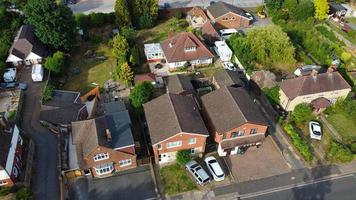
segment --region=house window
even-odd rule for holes
[[[21,136],[19,136],[18,141],[20,144],[21,146],[23,144],[23,140]]]
[[[108,174],[112,172],[114,168],[113,169],[113,164],[111,163],[109,164],[103,165],[98,167],[94,167],[95,170],[98,175],[101,175]]]
[[[190,151],[191,154],[196,154],[197,152],[197,150],[195,148],[191,148]]]
[[[189,141],[190,146],[192,144],[196,144],[196,138],[190,138]]]
[[[252,130],[251,128],[250,134],[256,134],[257,132],[257,128],[253,128]]]
[[[128,166],[132,164],[131,159],[127,159],[125,160],[120,160],[119,163],[120,167]]]
[[[195,51],[196,49],[196,47],[187,47],[186,46],[185,51],[189,51],[187,52],[191,51]]]
[[[162,148],[161,144],[157,144],[157,149],[159,150],[163,149]]]
[[[0,186],[7,185],[8,184],[7,181],[1,180],[0,181]]]
[[[241,130],[237,132],[232,132],[232,136],[230,137],[234,138],[239,136],[243,136],[244,134],[244,132],[245,131]]]
[[[98,154],[93,157],[94,161],[99,161],[107,159],[109,159],[109,154],[107,153],[101,153],[99,154]]]
[[[182,141],[174,141],[176,142],[171,142],[167,144],[167,148],[181,147],[180,146],[182,145]]]

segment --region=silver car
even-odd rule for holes
[[[209,182],[210,182],[210,178],[206,171],[194,160],[187,162],[185,166],[186,168],[196,180],[199,185],[204,185]]]

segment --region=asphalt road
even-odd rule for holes
[[[58,180],[59,172],[57,166],[57,137],[39,124],[40,99],[42,89],[45,83],[33,83],[31,79],[31,68],[23,70],[20,78],[20,82],[24,82],[28,84],[28,88],[25,92],[25,96],[24,100],[22,129],[24,130],[26,134],[30,134],[35,144],[34,173],[32,183],[32,189],[35,200],[55,200],[59,199],[59,184]]]
[[[241,199],[256,200],[317,200],[354,200],[356,196],[356,180],[355,175],[350,175],[345,177],[339,178],[330,179],[305,185],[301,185],[296,187],[285,189],[269,192],[264,193],[254,196],[243,198],[245,197],[241,197]]]

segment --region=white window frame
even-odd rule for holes
[[[104,160],[109,159],[109,154],[107,151],[106,153],[102,153],[96,154],[93,158],[93,159],[95,162]]]
[[[0,186],[3,186],[8,184],[9,183],[5,180],[0,180]]]
[[[162,145],[161,144],[157,144],[157,148],[158,150],[162,150]]]
[[[124,167],[127,166],[132,165],[132,163],[131,159],[126,159],[124,160],[120,160],[119,163],[120,167]]]
[[[197,139],[195,138],[190,138],[188,142],[189,145],[196,144]]]
[[[198,151],[194,148],[191,148],[190,150],[190,154],[196,154],[197,152]]]
[[[189,52],[196,51],[196,47],[186,47],[185,50],[187,52]]]
[[[99,168],[95,167],[94,168],[96,172],[96,174],[101,175],[103,175],[111,173],[114,169],[114,167],[112,163],[104,165],[97,167]]]
[[[167,143],[167,148],[170,149],[168,148],[173,148],[182,146],[182,141],[180,140],[181,141],[176,141]]]

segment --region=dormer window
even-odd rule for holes
[[[185,50],[186,52],[195,51],[196,49],[196,47],[186,47]]]

